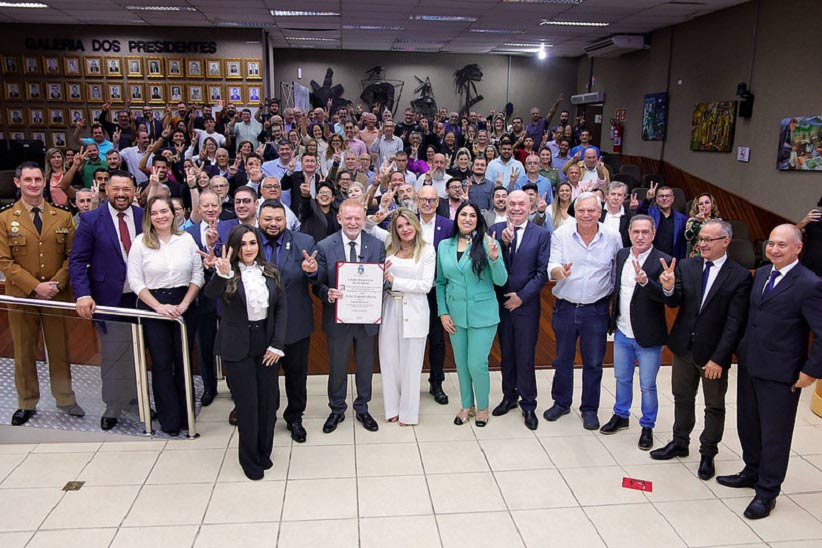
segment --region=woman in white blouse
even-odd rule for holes
[[[180,230],[174,221],[174,206],[168,198],[154,196],[148,200],[144,217],[142,237],[136,239],[129,252],[127,273],[129,285],[139,298],[138,307],[153,310],[171,319],[185,318],[190,352],[194,341],[195,300],[204,280],[202,262],[198,254],[198,248],[191,235]],[[148,319],[143,321],[146,343],[152,362],[152,385],[158,417],[162,430],[172,436],[178,436],[181,429],[188,429],[183,366],[183,350],[178,322]]]
[[[230,389],[237,411],[239,438],[239,461],[248,479],[261,480],[265,471],[273,466],[271,459],[277,408],[279,403],[278,362],[284,354],[287,314],[286,297],[279,273],[274,265],[265,261],[261,250],[259,233],[255,228],[242,224],[234,227],[229,234],[227,245],[222,248],[220,258],[209,257],[206,262],[214,262],[216,275],[211,278],[205,289],[206,297],[221,301],[221,315],[215,347],[215,353],[221,356],[223,365],[230,378]]]

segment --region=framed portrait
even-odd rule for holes
[[[42,84],[39,82],[28,82],[26,85],[26,97],[28,101],[42,101],[43,97]]]
[[[185,101],[185,91],[183,83],[167,83],[168,89],[168,101],[174,103]]]
[[[3,83],[4,91],[4,98],[8,101],[23,101],[23,95],[20,83],[18,82],[7,82],[9,81]]]
[[[8,108],[7,111],[7,122],[10,127],[20,127],[25,125],[24,109],[20,108]]]
[[[83,72],[81,66],[80,58],[76,56],[67,56],[63,58],[63,62],[64,74],[67,76],[72,76],[77,77],[82,76]]]
[[[153,118],[156,120],[161,120],[163,119],[164,111],[160,110],[153,110]]]
[[[144,87],[142,83],[128,83],[128,96],[131,102],[145,102]]]
[[[24,74],[31,75],[36,75],[41,73],[40,66],[40,58],[33,56],[23,56],[23,64]]]
[[[48,118],[49,126],[54,127],[66,127],[67,125],[65,109],[60,108],[48,107]]]
[[[190,84],[187,86],[188,92],[188,101],[194,103],[202,103],[204,100],[204,86],[200,84]]]
[[[18,58],[10,56],[2,56],[2,74],[20,74],[21,71],[19,63]]]
[[[822,116],[809,114],[784,117],[780,122],[780,134],[777,151],[777,169],[784,171],[807,171],[822,172],[822,158],[819,153],[819,144],[822,137]]]
[[[156,57],[150,57],[145,59],[146,67],[146,78],[162,78],[164,75],[164,69],[163,62],[162,58]]]
[[[10,135],[11,140],[21,141],[25,140],[25,132],[23,131],[18,131],[14,132],[11,132]]]
[[[123,77],[122,65],[122,61],[121,57],[105,57],[105,75],[108,77]]]
[[[206,77],[210,79],[222,79],[222,62],[217,59],[206,59]]]
[[[192,78],[199,79],[203,77],[203,63],[202,59],[187,59],[185,64],[186,68],[186,77],[190,79]]]
[[[123,85],[119,83],[110,84],[106,83],[106,96],[108,101],[114,103],[119,103],[124,102],[124,96]]]
[[[166,58],[166,76],[170,78],[172,77],[183,78],[183,62],[181,58]]]
[[[243,104],[243,89],[242,85],[229,85],[227,88],[227,93],[226,102],[234,103]]]
[[[57,132],[51,132],[51,138],[52,146],[58,148],[65,148],[67,145],[66,133],[62,131]]]
[[[62,69],[59,57],[55,56],[43,56],[43,70],[45,75],[50,76],[57,76],[62,75]]]
[[[218,85],[209,84],[207,87],[208,95],[208,102],[213,104],[214,103],[222,102],[224,99],[224,95],[223,86],[218,84]]]
[[[262,100],[262,89],[260,85],[256,84],[252,85],[246,85],[246,96],[248,105],[254,105],[259,104]]]
[[[147,83],[148,102],[152,104],[163,104],[166,102],[165,97],[166,97],[164,84],[159,83]]]
[[[102,109],[90,109],[90,118],[91,122],[99,120],[99,118],[102,112],[103,112]]]
[[[47,97],[49,101],[63,101],[64,97],[63,92],[64,94],[63,83],[61,82],[47,82],[46,87]]]
[[[103,76],[102,59],[100,56],[88,56],[84,58],[85,76],[98,77],[98,78]]]
[[[105,99],[103,93],[103,83],[88,83],[87,86],[87,102],[92,103],[104,103]]]
[[[32,132],[32,140],[42,142],[45,146],[46,142],[46,133],[44,132]]]
[[[85,118],[85,109],[79,108],[69,108],[69,123],[73,126]]]
[[[66,93],[66,99],[68,102],[77,103],[84,101],[82,84],[73,82],[67,82],[66,85],[67,92]]]
[[[241,63],[241,59],[237,58],[230,59],[225,59],[225,79],[242,79],[243,77]]]
[[[248,80],[262,80],[261,71],[261,59],[257,58],[246,58],[245,61],[245,78]]]
[[[134,77],[144,77],[142,57],[125,57],[125,62],[126,76],[131,78]]]
[[[44,109],[40,108],[30,108],[28,111],[28,122],[30,126],[37,127],[43,127],[47,125],[46,122]]]

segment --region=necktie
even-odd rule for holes
[[[702,296],[704,300],[706,292],[707,285],[710,273],[710,270],[713,265],[713,261],[706,261],[703,272],[702,283]]]
[[[774,288],[776,278],[781,275],[781,272],[777,270],[773,270],[770,274],[769,280],[765,287],[763,291],[762,297],[764,298],[768,296],[772,292]]]
[[[348,243],[350,247],[349,258],[349,262],[357,262],[356,243],[357,242],[352,241]]]
[[[36,207],[32,207],[31,211],[34,214],[33,219],[33,223],[39,234],[42,232],[42,219],[40,216],[40,208]]]
[[[522,227],[514,227],[514,236],[511,245],[510,251],[509,255],[510,254],[512,261],[514,256],[517,251],[518,241],[518,231],[520,231]]]
[[[131,239],[128,227],[125,221],[125,212],[119,212],[118,215],[119,223],[119,227],[120,239],[127,256],[130,251],[131,243]]]

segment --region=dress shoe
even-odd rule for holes
[[[12,416],[11,423],[13,426],[17,426],[25,424],[36,412],[36,410],[31,410],[17,409]]]
[[[180,430],[178,429],[176,430],[161,430],[164,432],[168,435],[173,438],[177,438],[180,434]]]
[[[747,518],[753,520],[761,519],[769,516],[775,506],[776,498],[767,498],[756,496],[751,502],[744,511],[743,515]]]
[[[537,416],[533,410],[523,410],[522,414],[524,418],[524,422],[527,428],[532,431],[537,429],[539,424]]]
[[[583,427],[587,430],[596,430],[600,428],[600,424],[596,413],[592,411],[586,411],[582,413]]]
[[[700,460],[700,464],[698,470],[698,476],[701,480],[705,481],[709,480],[715,476],[714,456],[702,455]]]
[[[500,404],[494,408],[492,412],[493,416],[502,416],[508,413],[508,411],[517,408],[518,405],[516,400],[511,400],[504,398],[503,399]]]
[[[543,413],[543,417],[548,421],[553,422],[557,420],[562,416],[570,413],[570,409],[564,408],[556,404],[549,408]]]
[[[620,417],[618,415],[614,414],[608,422],[600,428],[600,433],[607,435],[613,434],[620,430],[629,428],[629,419]]]
[[[356,418],[363,426],[366,430],[373,432],[377,431],[379,428],[378,424],[374,418],[367,412],[363,413],[357,413]]]
[[[647,451],[651,449],[653,445],[653,430],[647,427],[643,427],[641,433],[638,443],[638,447],[643,451]]]
[[[157,420],[158,416],[156,410],[152,409],[150,409],[150,418],[153,422],[153,420]],[[236,415],[235,417],[235,425],[236,423]]]
[[[212,392],[204,392],[201,397],[201,404],[204,408],[205,407],[209,406],[214,400],[216,396],[216,394]]]
[[[443,391],[441,383],[431,383],[430,386],[429,392],[433,397],[437,404],[444,405],[448,405],[449,401],[447,394]]]
[[[62,412],[71,416],[78,417],[85,417],[85,412],[81,406],[75,402],[75,403],[70,405],[64,406],[57,406]]]
[[[238,420],[237,410],[235,406],[229,414],[228,421],[230,425],[235,426],[237,425],[238,421]]]
[[[689,451],[688,447],[679,445],[676,441],[671,441],[662,448],[655,450],[650,453],[651,458],[655,460],[669,460],[678,457],[686,457],[689,455]]]
[[[295,442],[300,443],[305,443],[307,435],[306,431],[301,422],[287,423],[287,428],[291,433],[291,437]]]
[[[323,433],[331,433],[337,428],[338,424],[344,421],[345,417],[344,413],[331,413],[325,422],[323,426]]]
[[[469,419],[470,414],[469,410],[462,409],[454,419],[454,424],[459,426],[467,423]]]
[[[118,423],[118,418],[109,417],[103,416],[100,421],[101,430],[106,431],[110,430],[115,427]]]
[[[731,488],[754,488],[757,481],[741,473],[731,475],[719,476],[716,477],[716,481],[722,485]]]

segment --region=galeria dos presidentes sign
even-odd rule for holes
[[[26,38],[24,44],[26,49],[38,51],[91,52],[118,52],[158,54],[163,53],[194,54],[217,54],[217,43],[213,41],[154,40],[135,40],[97,39],[85,40],[66,38]]]

